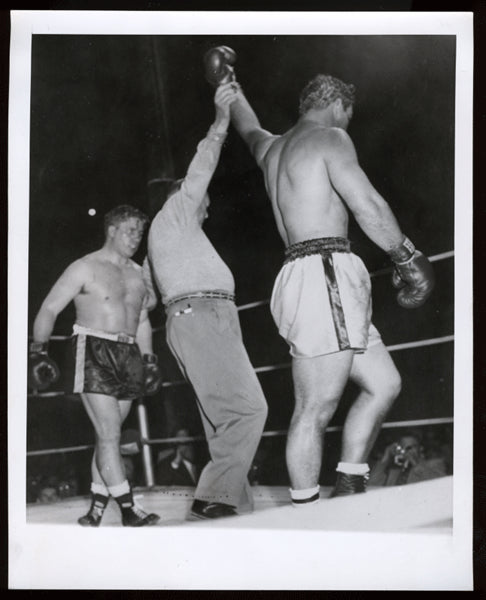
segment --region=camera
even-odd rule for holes
[[[397,444],[394,450],[394,459],[393,457],[394,464],[400,467],[404,467],[405,465],[405,455],[406,451],[405,448],[404,448]]]

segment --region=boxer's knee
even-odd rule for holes
[[[98,445],[111,446],[119,446],[121,437],[121,431],[118,425],[99,424],[95,429],[96,439]]]
[[[321,396],[310,402],[308,397],[305,402],[296,402],[296,406],[293,414],[292,421],[293,427],[298,426],[316,428],[321,432],[325,430],[333,416],[339,404],[340,397],[325,397]]]
[[[388,373],[388,376],[381,381],[377,387],[375,394],[377,396],[385,403],[391,403],[397,398],[401,391],[402,383],[401,377],[397,370],[393,370]]]

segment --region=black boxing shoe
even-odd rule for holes
[[[237,513],[234,506],[217,502],[208,502],[195,499],[191,508],[191,515],[200,519],[212,519],[237,515]]]
[[[366,485],[369,475],[357,475],[339,472],[338,473],[336,484],[329,497],[331,498],[339,496],[344,496],[366,492]]]
[[[89,510],[87,514],[83,516],[78,519],[78,523],[83,526],[99,527],[105,509],[109,501],[109,497],[99,494],[92,494],[92,502]]]
[[[133,506],[126,508],[122,509],[122,522],[123,526],[138,527],[148,525],[153,525],[160,520],[160,516],[154,513],[147,513],[143,510],[134,504]]]
[[[139,506],[134,498],[131,489],[128,493],[115,497],[116,500],[120,508],[122,516],[122,526],[139,527],[147,525],[152,525],[158,522],[160,518],[159,515],[152,513],[147,513]]]

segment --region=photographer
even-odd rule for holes
[[[381,459],[372,467],[368,484],[372,486],[385,486],[402,485],[427,480],[447,475],[445,461],[441,457],[426,459],[419,433],[406,432],[398,441],[387,446]]]

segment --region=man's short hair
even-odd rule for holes
[[[354,104],[355,98],[355,86],[352,84],[347,84],[337,78],[329,75],[319,74],[307,83],[300,95],[299,104],[299,114],[302,115],[312,109],[324,109],[337,99],[341,99],[343,104],[344,109],[346,109]]]
[[[123,222],[127,221],[131,218],[135,218],[140,220],[145,228],[149,221],[149,217],[140,210],[130,205],[121,205],[114,208],[104,215],[104,228],[105,236],[107,235],[108,229],[112,225],[116,226]]]
[[[423,441],[423,437],[422,432],[416,429],[407,429],[403,431],[402,431],[400,435],[400,439],[402,439],[406,437],[410,437],[415,439],[419,445],[422,445]]]

